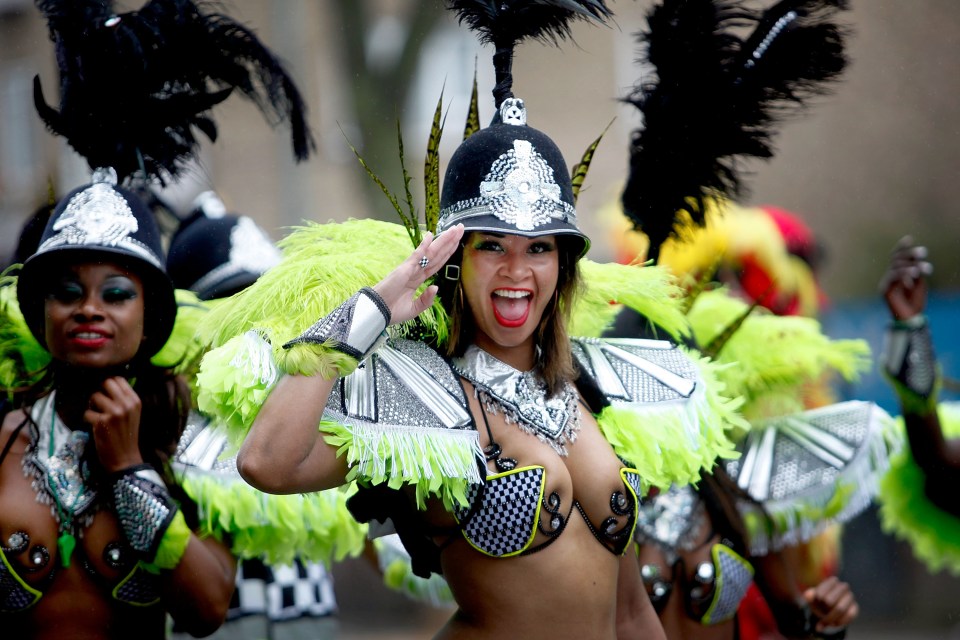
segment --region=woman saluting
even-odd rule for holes
[[[524,104],[510,94],[508,78],[496,90],[498,111],[493,125],[471,134],[450,160],[439,205],[438,236],[426,235],[415,251],[374,286],[363,288],[304,331],[303,315],[351,272],[349,264],[375,274],[396,238],[384,224],[354,222],[301,229],[284,240],[285,260],[234,301],[207,318],[225,338],[251,328],[222,352],[210,352],[200,376],[201,408],[215,410],[218,403],[241,422],[256,414],[237,459],[240,471],[256,488],[275,493],[317,491],[356,480],[361,489],[351,506],[358,520],[393,524],[420,574],[443,573],[460,608],[437,637],[605,638],[663,636],[644,591],[630,543],[640,495],[656,474],[685,469],[687,482],[714,457],[719,443],[702,380],[695,365],[678,349],[661,341],[572,340],[567,333],[567,316],[580,280],[579,261],[590,245],[578,226],[571,181],[557,146],[544,134],[526,125]],[[234,396],[238,362],[257,370],[257,392],[270,391],[261,407]],[[408,322],[432,314],[448,317],[434,333]],[[275,385],[265,354],[275,357],[285,374]],[[532,10],[544,12],[550,3],[512,3]],[[662,427],[670,413],[676,432]],[[390,326],[393,334],[384,344],[382,333]],[[423,288],[434,275],[439,283]]]

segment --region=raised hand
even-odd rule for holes
[[[143,462],[139,449],[139,432],[141,409],[141,400],[125,378],[116,376],[106,379],[100,389],[91,396],[88,409],[84,412],[84,420],[91,425],[97,453],[104,468],[109,472],[115,472]]]
[[[383,299],[391,311],[391,323],[396,324],[412,319],[431,306],[437,292],[437,286],[431,285],[417,296],[417,291],[428,279],[439,271],[456,250],[463,235],[463,225],[457,225],[434,237],[429,231],[425,234],[421,243],[408,258],[376,285],[374,289]]]
[[[926,276],[933,272],[932,264],[927,261],[927,247],[915,245],[911,236],[905,236],[898,241],[893,250],[888,270],[883,277],[880,284],[881,291],[895,320],[907,320],[923,312],[926,304],[927,292]]]

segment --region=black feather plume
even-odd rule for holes
[[[513,50],[518,43],[528,38],[556,44],[570,36],[570,22],[576,18],[604,23],[613,14],[603,0],[447,0],[447,7],[457,13],[459,21],[477,33],[481,42],[493,44],[495,48],[494,61],[496,85],[493,91],[497,108],[506,99],[512,97],[512,66]]]
[[[696,224],[704,223],[704,198],[714,197],[738,198],[745,194],[739,163],[743,157],[771,158],[774,127],[786,116],[797,114],[815,96],[827,93],[829,83],[837,79],[845,67],[844,40],[847,31],[835,21],[838,11],[848,8],[845,0],[783,0],[762,13],[745,7],[743,3],[730,0],[665,0],[648,14],[648,30],[637,37],[647,44],[643,61],[655,69],[656,79],[640,84],[626,101],[641,109],[645,124],[632,135],[629,179],[622,196],[625,213],[650,238],[650,258],[657,258],[660,245],[673,234],[677,211],[685,210]]]
[[[37,0],[36,4],[47,20],[50,36],[55,45],[60,79],[59,110],[46,104],[38,77],[35,81],[34,97],[37,110],[50,131],[62,137],[93,166],[113,166],[121,179],[141,170],[156,178],[174,177],[199,148],[198,131],[214,142],[218,131],[209,110],[236,90],[256,103],[272,126],[286,121],[291,128],[295,159],[306,159],[315,145],[306,122],[305,102],[283,64],[261,43],[252,31],[229,17],[214,11],[208,2],[185,0],[151,0],[138,11],[115,14],[112,2],[101,0]]]

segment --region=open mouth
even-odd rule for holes
[[[512,328],[522,326],[527,319],[532,305],[532,292],[528,290],[508,289],[495,289],[491,295],[494,314],[498,323],[505,327]]]
[[[73,343],[80,346],[89,347],[98,347],[103,345],[109,340],[109,336],[102,332],[93,330],[76,330],[68,333],[68,339]]]

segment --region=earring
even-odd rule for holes
[[[447,264],[444,269],[444,278],[451,281],[458,281],[460,277],[460,265]]]

